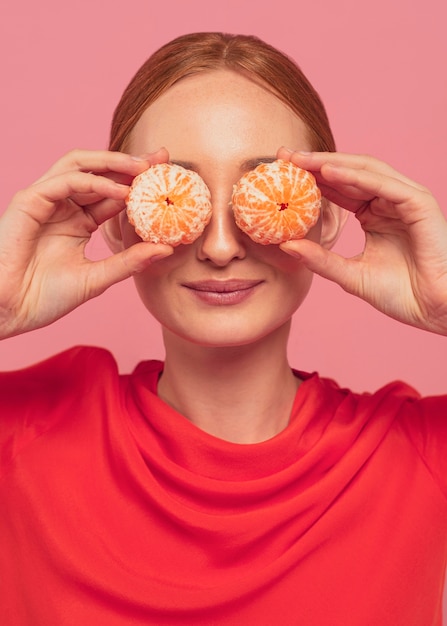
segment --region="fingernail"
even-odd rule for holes
[[[300,259],[302,258],[302,255],[294,250],[290,249],[285,245],[284,244],[280,244],[279,247],[283,252],[299,260]]]
[[[155,263],[172,255],[173,252],[168,253],[170,254],[166,254],[162,255],[162,254],[152,256],[150,260],[151,263]]]

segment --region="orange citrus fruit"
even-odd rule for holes
[[[313,175],[290,162],[282,160],[277,160],[271,163],[263,163],[243,176],[233,188],[232,205],[236,223],[251,239],[260,244],[276,244],[293,239],[303,238],[316,223],[319,217],[321,205],[321,195]]]
[[[133,180],[127,199],[127,214],[129,221],[134,227],[138,235],[145,241],[169,244],[173,246],[191,243],[200,236],[211,217],[211,200],[208,188],[200,176],[195,172],[173,164],[164,163],[152,166]]]

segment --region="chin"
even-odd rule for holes
[[[290,329],[290,318],[268,327],[257,328],[252,323],[248,329],[245,319],[244,328],[234,325],[204,325],[196,329],[180,329],[163,327],[164,335],[168,334],[172,339],[176,337],[181,341],[205,348],[216,349],[234,348],[248,346],[256,346],[265,341],[268,343],[277,338],[281,340],[287,339]]]

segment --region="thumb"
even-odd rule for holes
[[[124,250],[105,259],[92,263],[90,267],[88,289],[90,298],[96,297],[113,285],[143,271],[149,266],[173,254],[173,250],[172,246],[161,244],[155,244],[143,242],[139,242]]]
[[[291,256],[300,260],[310,271],[336,283],[349,293],[356,293],[357,290],[355,286],[358,281],[359,269],[356,259],[347,259],[342,256],[327,249],[315,242],[308,239],[301,239],[288,241],[279,245],[280,249]]]

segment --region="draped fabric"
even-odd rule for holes
[[[0,374],[0,624],[7,626],[252,625],[355,626],[441,626],[442,589],[447,555],[447,397],[421,399],[415,391],[398,381],[374,393],[357,394],[315,374],[297,373],[304,380],[296,395],[289,426],[277,436],[259,444],[228,443],[203,432],[157,397],[157,381],[164,365],[157,361],[142,362],[131,375],[120,375],[113,357],[102,348],[75,348],[25,370]]]

